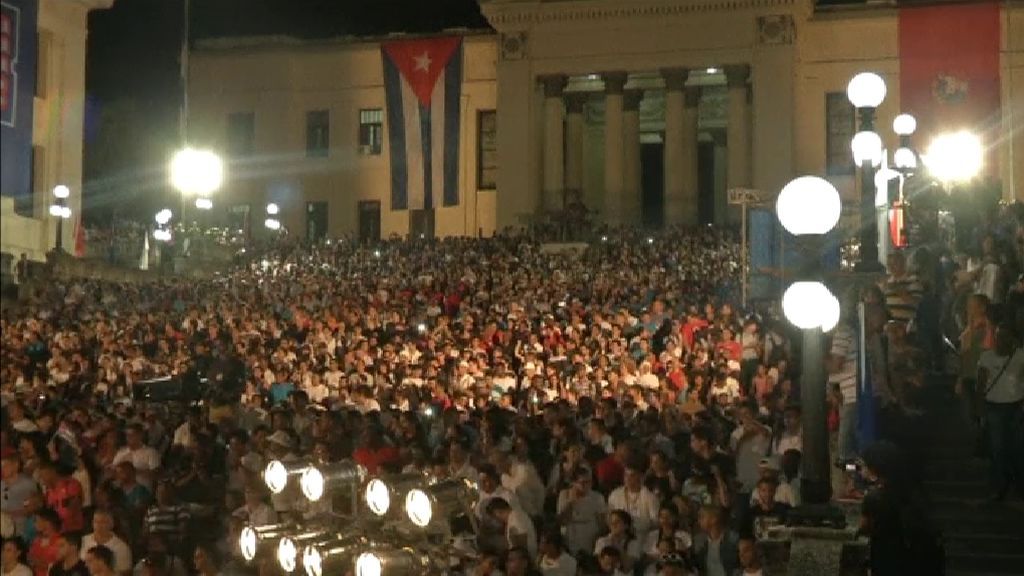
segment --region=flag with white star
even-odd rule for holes
[[[433,209],[438,203],[434,198],[440,198],[442,206],[453,206],[459,203],[458,176],[462,66],[462,39],[457,37],[448,37],[387,42],[382,45],[391,169],[392,195],[391,210],[412,210]]]

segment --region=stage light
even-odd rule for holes
[[[286,536],[280,539],[277,550],[277,557],[279,565],[285,572],[290,573],[294,571],[297,566],[298,552],[298,548],[294,540]]]
[[[301,475],[305,470],[309,468],[309,464],[304,462],[296,462],[286,463],[279,460],[272,460],[266,465],[263,475],[264,480],[268,488],[273,494],[279,494],[284,491],[287,485],[289,477],[295,475]]]
[[[299,566],[300,562],[304,562],[304,549],[308,547],[331,541],[336,535],[328,532],[319,526],[301,528],[282,536],[278,542],[277,551],[277,558],[279,566],[287,573],[291,573]]]
[[[241,530],[238,541],[240,551],[244,560],[248,561],[252,561],[257,555],[267,542],[275,540],[294,528],[293,524],[281,523],[279,524],[271,524],[258,526],[248,525]]]
[[[371,512],[378,516],[383,516],[392,510],[392,504],[403,501],[403,499],[410,490],[424,484],[426,479],[422,474],[414,473],[412,474],[403,474],[373,479],[368,482],[364,494],[366,503]]]
[[[351,461],[341,461],[324,467],[312,466],[303,471],[300,477],[300,486],[304,495],[311,501],[319,501],[326,490],[346,485],[356,485],[362,482],[366,474],[365,468]]]
[[[409,576],[415,573],[425,573],[429,567],[429,558],[425,555],[407,547],[397,549],[377,550],[360,554],[355,561],[355,576],[381,576],[385,573],[389,576]]]
[[[351,566],[351,563],[359,551],[366,548],[366,539],[360,535],[350,535],[335,538],[327,541],[306,546],[303,551],[303,566],[306,576],[323,576],[324,570],[347,565]]]
[[[477,491],[474,485],[463,479],[449,479],[421,488],[414,488],[409,491],[405,500],[405,510],[410,521],[418,527],[424,528],[430,525],[434,519],[439,517],[447,519],[456,514],[464,513],[470,510]]]

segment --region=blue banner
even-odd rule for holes
[[[0,173],[2,177],[0,184],[0,195],[32,201],[32,151],[33,107],[36,80],[37,38],[37,0],[1,0],[0,9]]]

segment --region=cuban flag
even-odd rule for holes
[[[449,37],[389,42],[382,45],[389,143],[391,159],[392,210],[414,210],[431,209],[437,206],[439,197],[444,207],[458,205],[458,172],[462,67],[462,38]]]

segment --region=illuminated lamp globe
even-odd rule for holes
[[[946,184],[971,181],[981,171],[984,161],[984,148],[979,138],[975,135],[966,131],[939,135],[931,144],[923,156],[925,164],[934,177]]]
[[[829,181],[815,176],[802,176],[791,181],[781,191],[776,202],[776,211],[782,226],[793,235],[822,235],[833,229],[840,219],[842,208],[841,198],[836,188]]]
[[[297,566],[298,560],[298,548],[294,540],[288,537],[282,537],[278,543],[277,552],[277,558],[279,565],[285,572],[290,573],[294,571]]]
[[[49,215],[56,217],[62,217],[63,211],[61,205],[54,204],[49,206]]]
[[[203,197],[200,197],[195,199],[195,208],[202,210],[209,210],[213,208],[213,203],[211,199]]]
[[[851,142],[851,147],[855,162],[859,167],[867,162],[876,167],[881,164],[883,153],[883,147],[881,139],[877,133],[870,131],[861,131],[854,136]]]
[[[896,134],[900,136],[911,136],[916,130],[917,122],[914,116],[905,113],[897,116],[893,122],[893,129]]]
[[[894,153],[894,165],[899,169],[908,170],[917,169],[917,157],[913,150],[907,147],[900,147]]]
[[[270,230],[275,231],[279,230],[281,227],[280,221],[274,218],[267,218],[264,223],[266,228]]]
[[[54,197],[61,199],[67,199],[70,195],[70,190],[68,186],[62,184],[54,187],[53,192]]]
[[[803,330],[821,328],[824,332],[832,329],[838,324],[840,313],[840,306],[838,301],[832,293],[821,282],[812,282],[802,281],[793,283],[784,293],[782,303],[784,316],[795,326]]]
[[[263,474],[265,483],[272,493],[279,494],[284,491],[287,484],[288,472],[284,464],[278,460],[273,460],[267,464]]]
[[[433,514],[433,504],[427,493],[420,489],[411,489],[406,498],[405,507],[407,515],[412,523],[421,528],[426,527],[430,524]]]
[[[365,500],[368,507],[376,516],[384,516],[390,508],[390,492],[385,482],[379,479],[372,479],[367,485],[365,491]]]
[[[170,175],[171,183],[177,190],[186,195],[195,195],[206,196],[218,190],[223,182],[224,172],[223,163],[219,156],[208,150],[198,150],[190,148],[185,148],[175,154],[170,165]]]
[[[166,208],[157,212],[155,216],[155,220],[158,225],[162,226],[167,224],[171,220],[172,216],[172,211]]]
[[[272,216],[279,214],[279,206],[275,203],[272,202],[267,204],[266,209],[267,214]]]
[[[359,555],[355,562],[355,576],[382,576],[382,571],[383,567],[380,558],[375,554],[371,552],[367,552]]]
[[[241,531],[239,537],[239,548],[244,560],[251,561],[255,558],[257,552],[258,540],[257,534],[255,530],[252,526],[245,526]]]
[[[877,74],[870,72],[863,72],[854,76],[849,83],[847,89],[847,96],[855,108],[877,108],[883,101],[886,95],[887,90],[884,80]]]

